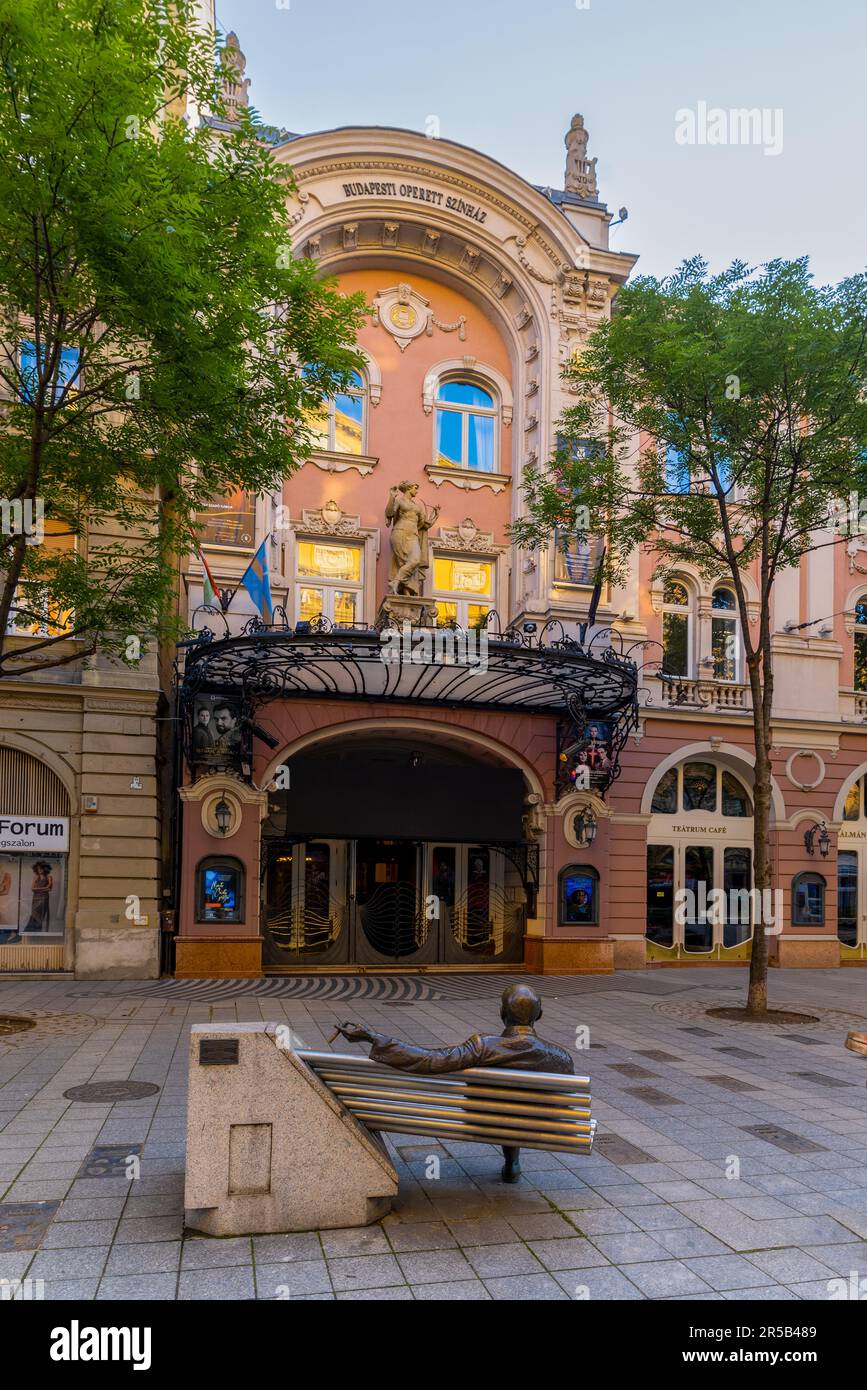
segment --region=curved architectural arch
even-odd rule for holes
[[[833,823],[842,823],[846,800],[852,788],[867,772],[867,760],[861,764],[844,779],[837,794],[831,819]]]
[[[10,731],[1,731],[0,736],[0,745],[15,749],[32,757],[49,768],[56,775],[63,785],[69,798],[71,816],[77,803],[76,777],[71,768],[60,756],[47,746],[25,735]]]
[[[345,739],[347,735],[368,733],[407,732],[442,743],[451,743],[484,751],[502,763],[521,771],[531,792],[544,799],[545,788],[535,767],[513,748],[477,730],[433,720],[388,716],[369,719],[350,720],[310,731],[285,746],[269,761],[262,775],[261,787],[266,788],[274,777],[277,769],[286,760],[320,744]]]
[[[734,745],[721,742],[714,747],[708,740],[681,747],[664,759],[654,770],[645,787],[641,804],[641,814],[650,815],[653,798],[657,787],[665,773],[685,762],[693,760],[711,761],[728,769],[745,781],[748,788],[752,791],[754,784],[755,754]],[[786,819],[785,801],[775,779],[771,780],[771,799],[772,821],[778,823]]]

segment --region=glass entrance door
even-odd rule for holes
[[[675,956],[720,954],[722,950],[745,945],[752,936],[752,850],[749,846],[675,840],[666,844],[649,844],[647,848],[647,898],[646,937],[661,959],[666,951]]]
[[[841,957],[842,962],[867,959],[867,855],[867,849],[838,849],[837,864],[838,885],[837,902],[837,934],[842,948]]]
[[[437,938],[436,921],[427,914],[420,890],[422,847],[413,841],[358,840],[355,845],[353,959],[362,963],[416,964],[437,961]]]
[[[318,840],[289,842],[263,842],[264,869],[262,910],[264,927],[263,964],[270,968],[348,963],[349,957],[349,929],[347,882],[348,846],[344,841]]]

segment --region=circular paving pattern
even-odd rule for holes
[[[157,1084],[119,1080],[94,1082],[73,1087],[63,1093],[64,1098],[73,1101],[104,1104],[144,1098],[158,1093],[160,1088]]]
[[[0,1015],[0,1038],[4,1038],[12,1034],[30,1030],[35,1026],[34,1020],[25,1017],[5,1015]]]
[[[818,1020],[813,1023],[774,1025],[727,1019],[709,1015],[709,1011],[732,1006],[732,998],[716,998],[666,1000],[653,1004],[653,1011],[667,1018],[681,1022],[706,1026],[710,1029],[720,1026],[736,1030],[750,1029],[766,1033],[774,1027],[782,1032],[804,1030],[840,1033],[864,1026],[865,1016],[798,1001],[774,1001],[770,1007],[809,1015]],[[746,989],[742,1000],[746,1003]]]
[[[12,1047],[36,1044],[56,1038],[79,1035],[95,1028],[101,1020],[86,1014],[74,1014],[34,1009],[29,1009],[26,1014],[15,1016],[15,1020],[21,1027],[7,1033],[0,1027],[0,1047]]]

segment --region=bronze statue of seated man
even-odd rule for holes
[[[371,1043],[370,1056],[373,1061],[404,1071],[430,1075],[454,1072],[472,1068],[507,1068],[530,1071],[574,1074],[574,1061],[566,1049],[537,1037],[534,1026],[542,1014],[541,1000],[529,985],[517,984],[507,987],[502,996],[500,1016],[505,1026],[502,1035],[473,1035],[462,1044],[440,1049],[429,1049],[383,1035],[362,1026],[344,1022],[336,1030],[349,1041]],[[504,1182],[517,1182],[520,1176],[519,1147],[503,1146],[505,1162],[502,1174]]]

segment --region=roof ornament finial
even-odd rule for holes
[[[567,154],[564,183],[565,190],[585,198],[596,199],[598,195],[596,169],[597,159],[587,160],[588,133],[581,114],[575,114],[565,138]]]
[[[228,121],[238,120],[241,109],[249,106],[248,89],[250,85],[250,79],[245,77],[246,58],[240,48],[238,37],[233,31],[227,35],[224,45],[219,51],[222,93]]]

